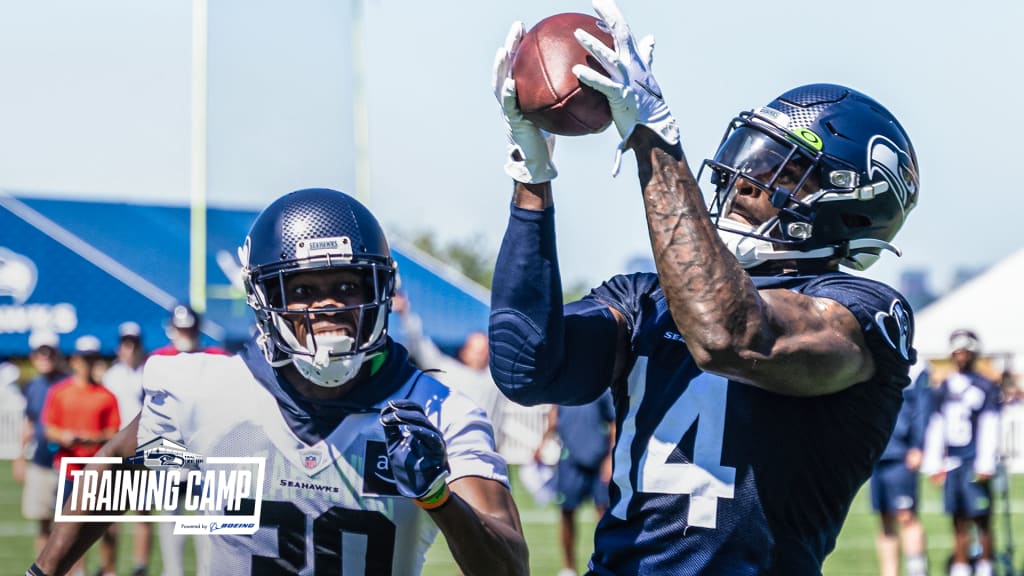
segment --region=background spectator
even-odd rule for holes
[[[201,332],[201,316],[190,307],[180,303],[171,310],[166,329],[170,342],[152,352],[150,356],[172,356],[182,353],[202,352],[212,354],[229,354],[225,349],[213,345],[203,346]],[[174,523],[162,522],[157,525],[164,576],[182,576],[184,572],[184,548],[186,539],[184,535],[174,534]],[[197,536],[193,539],[196,555],[197,566],[206,566],[209,553],[208,538],[204,536]],[[178,513],[182,513],[180,500]]]
[[[614,428],[615,419],[613,402],[610,390],[605,390],[601,397],[590,403],[578,406],[552,406],[548,418],[548,426],[534,455],[534,460],[541,461],[545,443],[557,434],[562,448],[556,471],[556,497],[560,507],[560,540],[563,564],[558,576],[576,576],[576,510],[589,499],[593,500],[598,517],[603,515],[608,506],[609,498],[608,489],[612,470],[611,449],[615,433]]]
[[[59,446],[53,462],[58,471],[63,457],[86,457],[95,455],[104,443],[112,438],[120,427],[120,418],[116,397],[95,378],[97,365],[104,362],[100,349],[100,342],[94,335],[80,336],[76,341],[75,350],[70,359],[72,375],[54,385],[47,395],[41,418],[44,426],[46,438]],[[116,533],[107,529],[103,536],[100,549],[102,574],[116,574]],[[67,466],[68,480],[65,484],[64,499],[71,493],[70,471],[84,469],[82,465],[71,464]]]
[[[496,443],[500,446],[502,439],[502,421],[504,398],[494,383],[489,370],[489,341],[487,335],[481,332],[473,332],[468,335],[454,357],[447,355],[439,349],[433,341],[424,335],[421,318],[412,311],[407,294],[397,292],[392,300],[392,311],[397,314],[401,324],[402,333],[405,338],[403,342],[416,366],[425,371],[436,370],[432,375],[443,383],[469,397],[485,411],[492,423]]]
[[[876,542],[881,576],[898,576],[901,544],[908,576],[927,576],[928,566],[925,531],[918,514],[919,496],[919,471],[923,455],[924,432],[929,410],[929,372],[919,363],[917,374],[903,392],[903,404],[888,444],[873,471],[870,481],[872,509],[880,515],[881,531]]]
[[[183,353],[200,352],[218,354],[229,354],[226,350],[217,346],[202,346],[201,331],[201,316],[190,307],[181,303],[172,309],[166,330],[170,343],[155,350],[150,355],[168,356]]]
[[[29,339],[30,351],[29,360],[37,375],[28,381],[24,389],[26,404],[22,440],[23,452],[14,464],[15,480],[23,484],[22,501],[22,514],[26,519],[38,521],[38,531],[36,537],[36,553],[40,551],[51,531],[58,483],[58,476],[53,464],[57,445],[48,442],[41,417],[48,392],[54,384],[66,378],[63,358],[59,351],[59,337],[53,333],[34,332]]]
[[[1009,370],[1004,370],[1000,376],[999,386],[1000,390],[1000,404],[1003,406],[1018,404],[1024,400],[1024,393],[1018,385],[1014,374]]]
[[[119,339],[115,361],[105,373],[103,377],[103,384],[116,396],[122,428],[130,424],[141,409],[143,396],[142,381],[143,366],[146,356],[142,343],[140,326],[134,321],[121,323],[118,329]],[[152,544],[152,524],[147,522],[133,524],[134,536],[133,554],[134,560],[133,576],[144,576],[147,572]],[[117,528],[116,523],[111,529]]]
[[[138,324],[134,322],[124,322],[119,327],[119,339],[115,361],[104,374],[103,383],[117,398],[122,429],[135,418],[141,408],[143,395],[142,384],[142,370],[146,354],[141,342],[141,330]]]

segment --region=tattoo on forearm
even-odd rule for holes
[[[745,334],[752,320],[751,314],[759,314],[758,297],[755,288],[737,261],[727,253],[707,212],[699,187],[684,158],[679,162],[661,150],[653,150],[644,194],[650,237],[661,286],[670,304],[671,311],[677,326],[687,338],[707,336],[716,338]]]

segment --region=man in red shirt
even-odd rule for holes
[[[54,460],[54,467],[59,470],[63,457],[86,457],[95,455],[104,443],[111,439],[121,426],[117,398],[96,379],[98,365],[104,361],[100,351],[100,342],[95,336],[82,336],[75,342],[75,350],[69,359],[72,375],[54,385],[48,392],[41,416],[47,439],[59,445]],[[101,544],[101,561],[104,574],[115,574],[116,552],[116,537],[109,531],[104,534]],[[83,465],[67,465],[67,475],[73,470],[84,469]],[[70,494],[71,484],[70,479],[65,484],[64,499]]]

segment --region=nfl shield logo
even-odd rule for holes
[[[312,469],[316,467],[319,459],[317,454],[310,453],[304,455],[303,459],[303,463],[306,469]]]

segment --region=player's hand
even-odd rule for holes
[[[910,448],[907,452],[905,458],[905,465],[908,470],[915,471],[919,470],[923,459],[923,454],[922,450],[915,448]]]
[[[609,78],[586,65],[574,65],[573,72],[580,81],[601,93],[608,99],[614,122],[622,140],[618,147],[613,168],[613,176],[618,173],[623,151],[629,148],[629,139],[637,125],[646,125],[670,145],[675,146],[681,142],[676,122],[663,98],[661,89],[652,72],[654,37],[649,35],[636,42],[621,12],[613,0],[593,0],[593,5],[600,18],[608,27],[614,42],[614,49],[610,49],[602,42],[580,28],[575,31],[576,40],[593,56],[609,75]]]
[[[409,400],[391,400],[381,412],[380,421],[384,428],[387,440],[387,450],[391,468],[399,491],[404,496],[415,499],[421,507],[429,508],[440,506],[447,498],[447,477],[450,470],[447,460],[446,445],[440,432],[426,416],[421,406]]]
[[[526,119],[518,106],[515,84],[511,74],[513,59],[525,32],[524,24],[518,20],[512,24],[503,46],[498,49],[495,58],[492,76],[492,88],[501,109],[509,142],[505,172],[516,181],[529,184],[536,184],[549,181],[557,177],[557,171],[552,162],[552,157],[555,140],[554,135],[541,130]]]
[[[930,482],[935,486],[941,486],[944,484],[946,477],[946,472],[942,472],[934,473],[929,476]]]
[[[26,459],[22,457],[17,457],[12,463],[12,479],[19,485],[24,485],[27,465]]]

